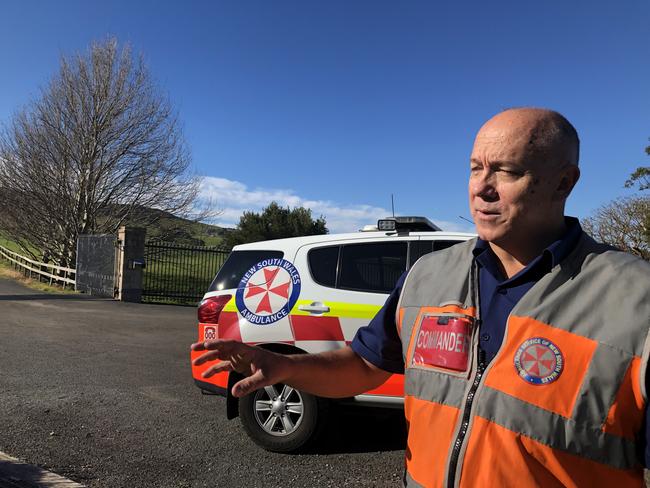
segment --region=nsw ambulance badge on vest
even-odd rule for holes
[[[514,358],[514,365],[520,377],[529,384],[538,385],[545,385],[553,382],[558,379],[563,370],[564,362],[564,358],[559,348],[553,343],[547,339],[539,337],[534,337],[523,342],[516,352]]]

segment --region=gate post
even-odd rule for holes
[[[140,228],[121,226],[118,231],[117,281],[116,291],[117,299],[122,301],[135,302],[141,302],[142,291],[143,271],[145,264],[144,256],[145,246],[146,229]]]

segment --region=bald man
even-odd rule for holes
[[[191,345],[194,350],[206,350],[194,363],[216,362],[204,373],[207,377],[221,371],[236,371],[247,376],[233,387],[233,394],[239,397],[269,384],[282,383],[324,397],[349,397],[379,386],[393,373],[405,373],[405,414],[409,428],[404,479],[405,486],[609,486],[615,483],[642,486],[646,379],[650,322],[650,266],[636,258],[596,243],[581,230],[578,220],[564,215],[565,202],[579,178],[579,139],[573,126],[559,113],[546,109],[523,108],[504,111],[488,121],[478,132],[470,159],[469,202],[479,238],[422,257],[400,280],[380,312],[367,327],[360,329],[350,347],[315,355],[282,356],[232,341],[210,341]]]

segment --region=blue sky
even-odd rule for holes
[[[650,4],[644,0],[623,1],[474,2],[393,1],[142,1],[138,2],[42,1],[5,2],[0,19],[0,124],[36,95],[57,68],[60,55],[84,51],[92,40],[115,36],[143,54],[155,80],[177,108],[192,152],[194,171],[206,177],[203,194],[212,197],[223,212],[217,223],[234,226],[243,210],[258,210],[274,199],[285,205],[306,205],[326,217],[331,231],[352,231],[390,212],[390,194],[394,193],[397,215],[425,215],[450,230],[473,228],[457,216],[468,217],[466,189],[468,162],[474,134],[484,121],[503,108],[525,105],[546,106],[564,113],[578,129],[582,142],[582,177],[569,202],[568,213],[583,218],[611,199],[631,193],[622,187],[628,175],[640,164],[649,164],[643,150],[650,136]]]

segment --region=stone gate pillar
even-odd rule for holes
[[[145,245],[146,229],[141,228],[121,226],[118,231],[118,243],[119,249],[117,263],[117,299],[122,301],[135,302],[141,302],[143,277],[143,269],[146,265],[144,257]]]

